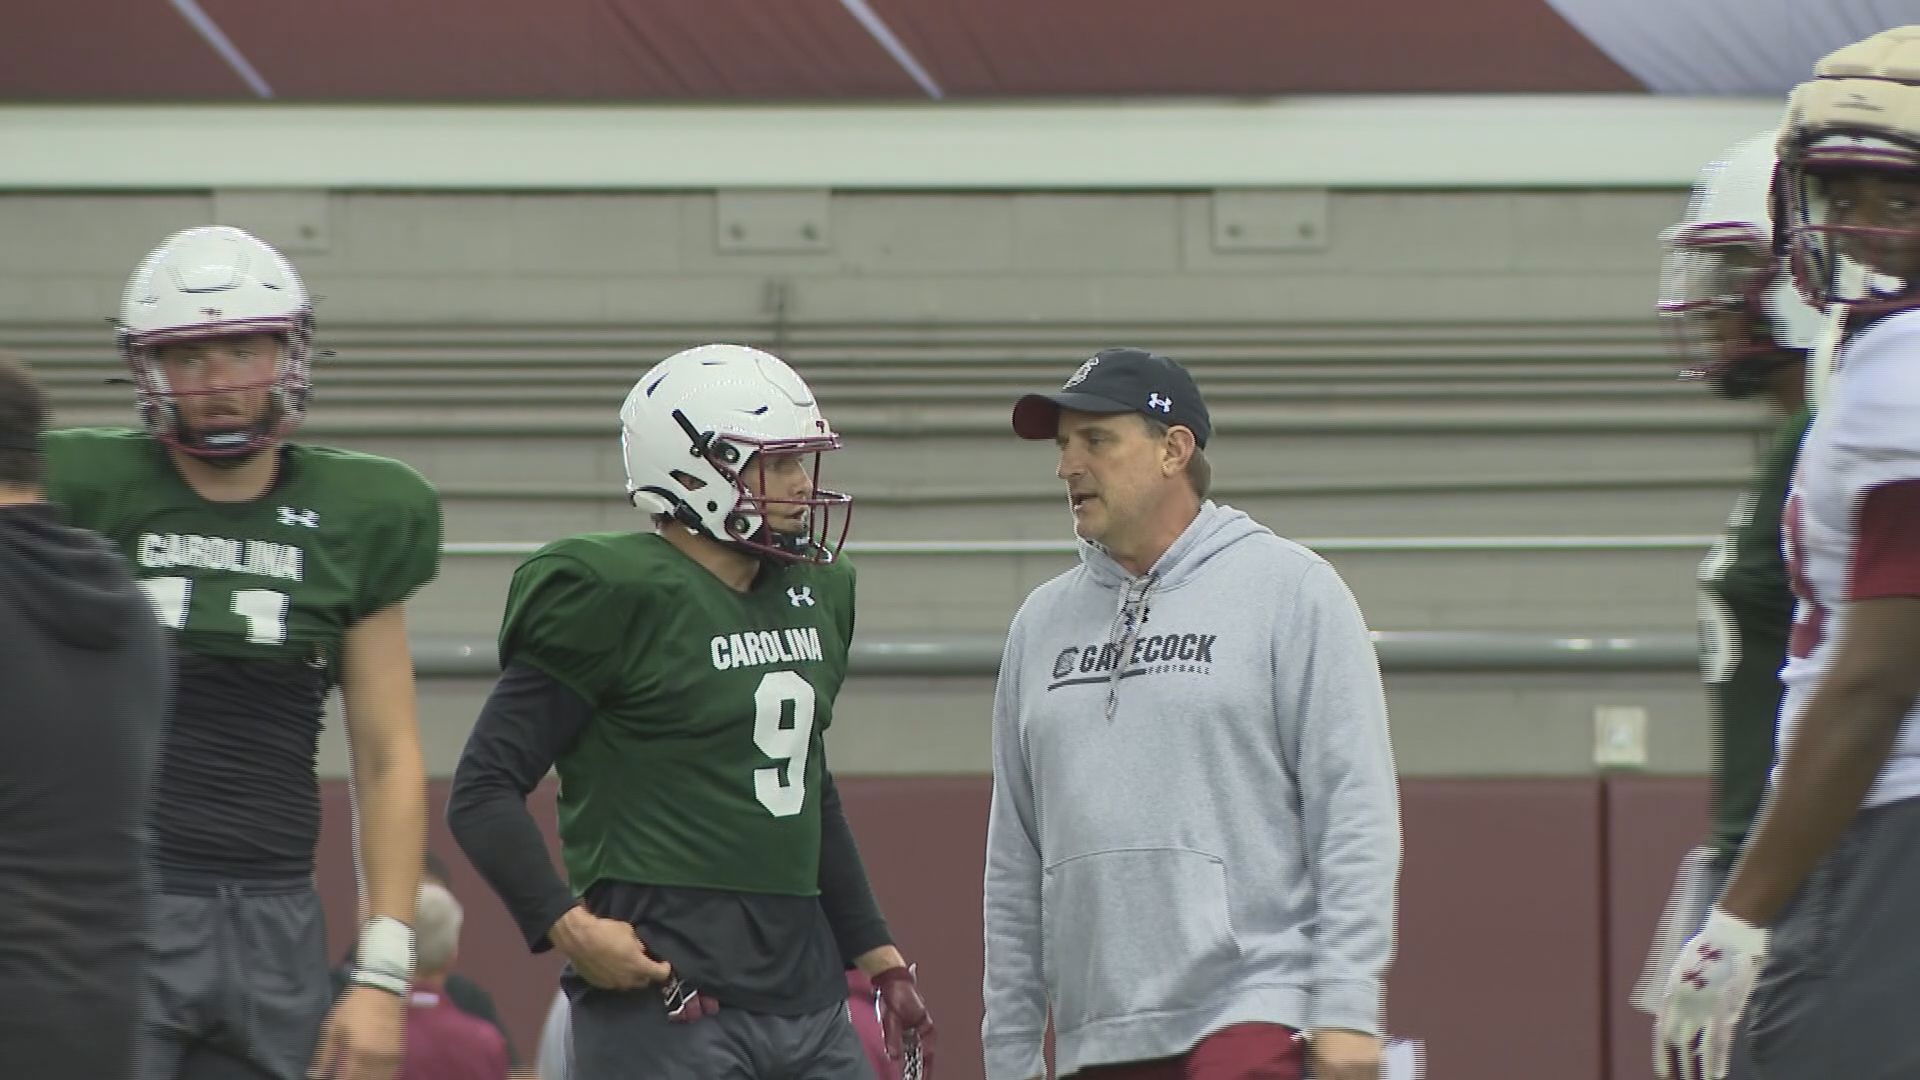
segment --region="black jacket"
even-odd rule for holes
[[[49,505],[0,505],[0,899],[0,1076],[60,1080],[127,1076],[138,1016],[145,921],[153,893],[148,864],[147,819],[170,688],[168,649],[152,608],[122,559],[98,535],[66,526]]]

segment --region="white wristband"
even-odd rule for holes
[[[361,932],[353,981],[404,994],[414,974],[415,963],[414,934],[408,925],[394,918],[382,916],[370,920]]]
[[[404,998],[409,994],[410,988],[407,980],[362,969],[356,969],[348,976],[351,985],[371,987]]]

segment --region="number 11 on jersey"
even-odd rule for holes
[[[246,639],[249,643],[271,645],[284,643],[286,636],[286,620],[290,599],[286,593],[261,589],[243,589],[234,591],[230,605],[232,613],[244,619],[247,625]],[[139,583],[147,593],[161,624],[175,630],[186,630],[193,582],[184,576],[143,578]]]

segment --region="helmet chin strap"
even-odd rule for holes
[[[719,541],[765,561],[778,561],[783,555],[794,560],[805,558],[811,546],[811,536],[806,533],[784,533],[773,529],[763,515],[761,526],[752,533],[738,538],[731,537]],[[736,512],[732,518],[745,518]],[[777,549],[770,553],[767,548]],[[762,545],[756,548],[753,544]]]
[[[812,546],[810,537],[804,533],[783,533],[768,529],[771,544],[797,557],[806,555]]]
[[[183,446],[183,450],[202,463],[220,470],[234,470],[254,460],[271,447],[265,445],[257,445],[243,452],[214,454],[196,453],[193,449]]]
[[[805,533],[783,533],[764,525],[760,531],[763,537],[761,542],[794,559],[804,558],[809,552],[812,545],[810,536]],[[758,552],[763,558],[769,557],[767,552]]]
[[[174,443],[184,452],[213,467],[221,469],[235,469],[253,460],[273,445],[273,437],[281,422],[283,411],[276,401],[270,400],[264,417],[257,421],[235,428],[219,430],[210,434],[191,431],[180,416],[177,404],[170,407]],[[227,450],[210,440],[230,436],[235,442],[252,445],[244,450]]]

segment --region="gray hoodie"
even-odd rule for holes
[[[1147,574],[1133,578],[1096,545],[1081,544],[1082,565],[1036,588],[1012,620],[993,710],[994,784],[987,843],[983,1038],[987,1080],[1020,1080],[1043,1075],[1042,1038],[1051,1004],[1059,1076],[1089,1066],[1178,1055],[1215,1030],[1250,1021],[1380,1032],[1383,978],[1391,956],[1400,835],[1396,781],[1376,657],[1359,609],[1342,580],[1324,560],[1228,507],[1210,503]]]

